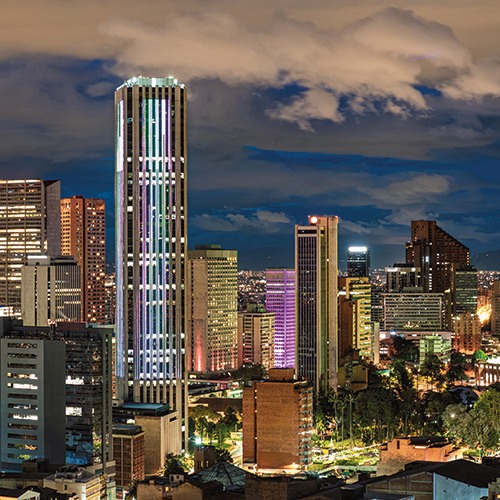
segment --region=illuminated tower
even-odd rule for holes
[[[105,277],[106,266],[105,229],[105,202],[101,199],[85,198],[81,196],[61,199],[61,255],[72,255],[80,266],[81,274],[82,306],[82,316],[81,320],[90,323],[106,323],[106,302]]]
[[[370,253],[369,249],[365,246],[352,246],[348,248],[347,267],[347,271],[348,277],[369,277],[370,257]]]
[[[298,375],[310,381],[315,391],[325,392],[329,389],[337,390],[338,342],[338,309],[337,305],[338,279],[338,216],[309,216],[309,226],[295,226],[296,311],[296,368]]]
[[[60,181],[26,180],[0,180],[0,314],[21,317],[21,269],[25,262],[27,255],[60,255],[60,218],[59,213]]]
[[[122,396],[137,402],[165,403],[180,413],[179,425],[184,425],[187,399],[185,372],[185,279],[187,250],[186,189],[187,146],[186,139],[186,88],[172,78],[137,77],[126,81],[115,91],[116,145],[116,304],[116,333],[117,345],[116,372],[118,391],[123,390]]]
[[[266,310],[275,314],[274,355],[274,362],[276,367],[281,368],[295,368],[295,269],[266,269]]]
[[[197,245],[195,250],[189,251],[188,268],[188,284],[186,293],[188,306],[191,312],[187,320],[187,329],[188,347],[187,352],[188,370],[202,373],[237,369],[238,287],[237,250],[224,250],[218,245]]]

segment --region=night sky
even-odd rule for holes
[[[108,208],[108,258],[113,261],[113,90],[130,76],[175,76],[189,87],[189,244],[216,243],[239,250],[240,269],[292,266],[294,223],[306,224],[308,214],[340,216],[339,257],[344,261],[348,245],[369,245],[374,266],[380,267],[404,260],[404,243],[409,237],[411,219],[436,219],[441,227],[471,248],[473,254],[500,249],[500,12],[498,0],[427,0],[389,3],[375,0],[325,0],[181,1],[29,0],[17,3],[0,0],[0,175],[5,178],[61,179],[63,196],[78,194],[105,198]]]

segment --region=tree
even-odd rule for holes
[[[445,365],[439,358],[436,354],[430,354],[426,356],[420,370],[421,375],[428,378],[430,382],[438,386],[442,385],[445,379],[443,373]]]
[[[457,351],[452,351],[450,357],[450,362],[449,367],[446,373],[446,378],[449,383],[453,383],[457,381],[463,381],[468,379],[464,371],[465,357],[463,354]]]
[[[220,420],[220,415],[209,407],[202,405],[198,405],[191,410],[189,416],[194,422],[194,429],[196,434],[202,439],[206,435],[208,435],[209,430],[213,433],[212,425]]]
[[[234,373],[234,378],[242,381],[243,385],[249,385],[250,381],[255,380],[261,380],[267,378],[268,374],[264,366],[260,364],[256,364],[248,363],[249,364],[244,364],[238,369]]]
[[[466,439],[467,429],[471,424],[471,418],[465,405],[461,404],[451,404],[453,405],[448,405],[442,415],[443,426],[445,431],[446,436],[457,442],[462,442]]]
[[[187,464],[183,455],[176,455],[172,453],[168,453],[165,458],[165,463],[158,473],[159,475],[166,476],[170,474],[185,474],[189,469]]]
[[[216,448],[216,461],[219,462],[224,462],[233,463],[233,459],[229,450],[225,449]]]

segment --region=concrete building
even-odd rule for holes
[[[27,180],[0,180],[0,307],[3,315],[10,315],[21,319],[21,269],[27,256],[39,254],[60,255],[60,217],[59,213],[60,181]]]
[[[100,500],[104,498],[108,498],[107,491],[107,483],[105,474],[92,471],[82,467],[70,466],[65,466],[60,469],[53,475],[44,478],[43,483],[45,487],[54,489],[61,493],[73,493],[77,495],[80,500]]]
[[[365,246],[352,246],[348,248],[347,263],[347,277],[365,277],[369,278],[370,260],[370,250]]]
[[[115,423],[113,426],[113,458],[116,464],[116,478],[117,498],[124,498],[124,492],[135,480],[140,481],[144,479],[145,475],[145,434],[140,426],[136,425]]]
[[[500,279],[493,282],[491,294],[491,330],[492,334],[496,335],[500,335]]]
[[[296,366],[298,377],[310,381],[315,392],[325,392],[329,389],[337,390],[338,342],[338,307],[337,302],[338,282],[338,216],[309,216],[309,226],[295,226],[296,311],[296,347],[297,351]]]
[[[489,386],[496,383],[500,382],[500,356],[496,356],[483,361],[475,361],[474,368],[475,382],[478,386],[485,387]]]
[[[311,439],[313,422],[313,389],[306,381],[297,381],[293,379],[294,369],[271,369],[269,373],[269,380],[261,381],[253,381],[251,386],[243,388],[243,465],[249,470],[286,470],[290,471],[305,470],[312,461]]]
[[[481,349],[481,341],[482,337],[480,319],[475,313],[466,312],[453,316],[453,322],[454,330],[452,340],[452,349],[467,355],[471,355],[478,350]]]
[[[61,221],[61,254],[74,257],[80,268],[82,299],[82,308],[81,321],[89,323],[106,323],[105,309],[106,293],[105,289],[106,253],[106,240],[105,203],[103,199],[87,198],[80,196],[74,196],[70,198],[63,198],[60,203]]]
[[[454,279],[454,302],[453,313],[456,315],[462,313],[469,313],[476,314],[478,307],[478,273],[474,266],[466,266],[456,269]]]
[[[383,314],[381,330],[402,332],[407,331],[436,331],[443,330],[443,313],[445,306],[444,295],[437,293],[382,293],[383,301]]]
[[[374,341],[373,330],[371,320],[371,285],[368,277],[339,277],[338,282],[339,289],[338,294],[339,313],[339,366],[343,364],[343,358],[354,350],[358,351],[361,357],[374,360]]]
[[[81,317],[82,293],[80,275],[80,269],[73,257],[54,257],[39,255],[33,256],[27,256],[26,264],[22,267],[21,302],[22,321],[25,326],[46,326],[52,322],[66,321],[71,322],[79,322]]]
[[[415,267],[404,263],[400,264],[396,263],[391,267],[385,267],[386,277],[386,293],[398,293],[424,291],[420,286],[421,280],[421,271],[419,267]]]
[[[445,438],[441,437],[407,437],[403,438],[396,438],[389,442],[382,444],[379,448],[379,461],[377,465],[377,475],[386,475],[393,474],[404,469],[405,464],[415,461],[438,462],[447,462],[462,458],[462,450],[457,448]]]
[[[420,367],[424,364],[428,356],[435,355],[443,362],[448,362],[451,349],[451,341],[438,334],[423,335],[419,341],[419,351]]]
[[[274,313],[275,317],[274,344],[274,366],[280,368],[290,367],[295,368],[295,353],[296,349],[295,336],[295,321],[296,317],[295,306],[295,269],[266,269],[266,297],[265,301],[267,311]]]
[[[20,336],[0,338],[0,468],[1,472],[22,471],[22,465],[25,460],[43,459],[56,466],[65,464],[65,373],[65,346],[63,341],[52,341],[39,338],[31,339]]]
[[[187,318],[187,361],[188,371],[204,373],[232,370],[237,368],[237,329],[238,287],[237,250],[223,250],[220,245],[197,245],[195,249],[188,252],[187,288],[186,293],[187,302],[190,313]]]
[[[275,313],[267,312],[264,307],[259,307],[254,304],[248,304],[248,312],[238,313],[238,367],[245,363],[262,364],[268,370],[274,367],[274,331]]]
[[[116,267],[117,299],[116,320],[117,360],[116,366],[117,386],[123,399],[146,402],[167,403],[181,413],[178,422],[179,441],[187,445],[187,415],[187,391],[185,350],[186,328],[185,292],[187,253],[187,130],[186,87],[173,78],[135,77],[124,82],[115,92],[116,152]]]
[[[63,343],[64,347],[63,360],[66,366],[64,403],[65,407],[66,463],[78,465],[106,464],[111,458],[111,422],[111,340],[112,330],[101,327],[89,327],[81,323],[60,323],[45,327],[25,327],[4,319],[0,336],[7,339],[7,343],[17,341],[25,342],[27,346],[36,345],[40,341]],[[43,387],[38,383],[33,385],[34,389],[48,390],[47,385]],[[46,380],[50,389],[53,382]]]
[[[457,269],[470,265],[469,249],[438,226],[436,221],[426,220],[411,221],[411,239],[406,244],[406,264],[421,268],[423,292],[443,293],[447,290],[453,290],[454,273]]]

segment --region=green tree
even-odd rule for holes
[[[176,455],[172,453],[168,453],[165,458],[165,464],[158,473],[159,475],[166,476],[170,474],[185,474],[189,469],[184,456],[182,455]]]
[[[431,354],[426,356],[425,360],[420,368],[420,372],[422,376],[426,377],[432,383],[438,386],[442,385],[446,379],[443,374],[445,366],[436,354]]]
[[[445,435],[454,441],[459,443],[465,441],[467,433],[467,429],[471,424],[471,417],[467,411],[466,406],[461,404],[451,404],[453,405],[448,405],[442,415],[442,418]]]
[[[190,411],[190,417],[194,422],[194,429],[195,433],[203,439],[205,435],[208,435],[209,429],[213,432],[212,425],[220,420],[220,415],[209,407],[202,405],[198,405],[191,410]]]
[[[255,380],[261,380],[267,378],[268,374],[264,366],[260,364],[256,364],[248,363],[249,364],[244,364],[238,369],[234,373],[234,379],[241,380],[244,385],[249,385],[250,381]]]
[[[445,376],[447,381],[452,384],[457,381],[463,381],[468,379],[464,371],[465,360],[465,356],[461,353],[457,351],[452,351],[450,357],[450,361],[448,369]]]

